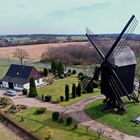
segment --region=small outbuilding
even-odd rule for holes
[[[38,71],[37,71],[35,67],[30,66],[20,65],[12,64],[8,70],[6,74],[1,81],[2,81],[2,86],[5,88],[20,90],[22,90],[24,88],[29,89],[29,81],[32,76],[35,80],[36,87],[37,86],[38,86],[42,84],[43,84],[43,82],[41,76]]]

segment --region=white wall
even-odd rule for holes
[[[29,83],[27,83],[23,85],[23,88],[25,88],[29,90]]]
[[[9,87],[8,82],[2,81],[2,84],[4,88],[8,88]]]
[[[18,84],[12,84],[14,85],[14,89],[19,90],[23,90],[21,89],[25,88],[29,90],[29,83],[27,83],[22,86],[24,87],[18,87]],[[42,78],[41,77],[38,82],[38,80],[35,80],[36,87],[37,86],[38,86],[44,83],[43,82]],[[8,82],[2,81],[2,84],[4,88],[9,88]]]

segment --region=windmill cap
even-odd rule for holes
[[[132,49],[129,48],[131,47],[125,46],[121,52],[117,57],[113,56],[113,59],[112,64],[117,65],[119,67],[127,66],[128,65],[132,65],[136,64],[136,58],[134,53]]]

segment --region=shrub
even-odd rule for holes
[[[74,83],[72,86],[72,98],[75,98],[76,96],[76,85]]]
[[[46,132],[48,132],[48,137],[45,139],[50,140],[53,136],[53,131],[54,130],[50,129]]]
[[[69,75],[66,73],[64,73],[64,77],[67,77]]]
[[[59,112],[53,112],[52,115],[52,119],[53,121],[57,121],[59,118],[59,114],[60,116]]]
[[[25,95],[27,95],[28,94],[28,90],[25,88],[22,89],[22,94]]]
[[[11,109],[16,110],[17,106],[13,104],[12,104],[10,108]]]
[[[2,97],[0,101],[0,105],[7,106],[9,103],[8,99],[4,97]]]
[[[68,69],[68,73],[71,73],[71,69]]]
[[[72,123],[72,118],[70,117],[69,116],[66,120],[66,124],[69,125],[73,124]]]
[[[62,96],[60,96],[60,101],[63,102],[64,101],[64,97]]]
[[[76,70],[74,70],[73,69],[72,74],[76,74]]]
[[[65,87],[65,100],[68,101],[69,101],[69,85],[66,84]]]
[[[86,89],[87,93],[92,93],[93,91],[93,85],[91,81],[87,86]]]
[[[79,83],[76,89],[76,94],[77,96],[81,96],[81,84]]]
[[[64,77],[64,75],[62,75],[58,78],[63,79]]]
[[[44,68],[44,76],[46,76],[47,78],[48,74],[48,69],[46,68]]]
[[[48,95],[46,97],[45,95],[45,100],[46,102],[50,102],[52,98],[52,96]]]
[[[83,74],[85,73],[80,72],[78,75],[78,78],[85,75]]]
[[[38,108],[36,111],[36,114],[43,114],[47,109],[44,107],[40,107],[42,108]]]

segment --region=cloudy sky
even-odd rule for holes
[[[123,27],[131,16],[133,14],[135,14],[140,23],[140,0],[0,0],[0,34],[25,34],[23,33],[31,34],[36,33],[67,34],[85,34],[85,27],[89,27],[94,33],[118,33]],[[140,33],[140,24],[135,31],[135,33]]]

